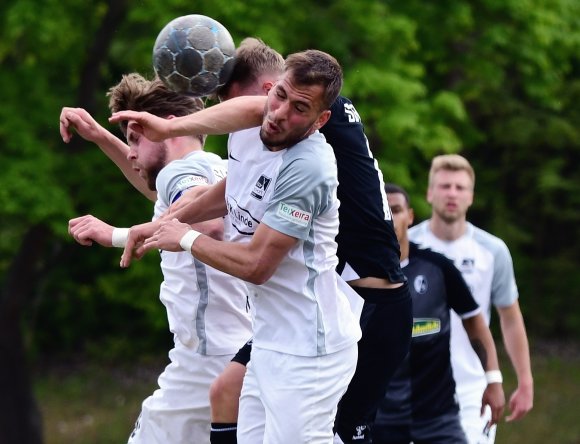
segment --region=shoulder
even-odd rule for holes
[[[421,243],[420,239],[424,233],[426,228],[429,221],[427,220],[424,221],[409,228],[408,232],[410,239],[411,239],[417,243]]]
[[[440,253],[434,251],[429,248],[421,247],[415,242],[410,242],[410,256],[418,258],[431,263],[439,268],[444,270],[455,269],[454,263],[448,258],[444,255]]]
[[[484,248],[491,252],[495,256],[511,256],[508,248],[505,242],[500,238],[486,231],[471,224],[469,225],[473,231],[473,237],[474,241]]]
[[[316,132],[286,151],[284,155],[284,162],[285,166],[292,164],[310,173],[323,173],[327,171],[330,166],[335,166],[336,161],[332,147],[326,141],[323,134]]]

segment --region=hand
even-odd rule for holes
[[[158,230],[148,239],[144,243],[142,247],[145,252],[155,248],[167,251],[178,252],[183,251],[180,242],[181,238],[189,231],[191,230],[191,226],[180,222],[176,219],[173,219],[162,222]]]
[[[132,127],[134,131],[144,136],[148,139],[154,142],[160,142],[172,136],[169,127],[170,119],[158,117],[147,112],[125,111],[120,111],[112,114],[109,120],[110,123],[118,123],[122,121],[132,121],[138,123]]]
[[[112,247],[112,235],[114,227],[107,224],[91,215],[87,215],[72,219],[68,223],[68,233],[80,244],[86,246],[91,246],[95,242],[106,247]]]
[[[63,107],[59,118],[60,126],[60,133],[62,138],[65,143],[69,143],[73,135],[72,128],[82,137],[87,141],[98,142],[104,129],[101,125],[97,123],[87,111],[81,108],[77,108]]]
[[[120,265],[123,269],[129,267],[133,258],[140,259],[146,251],[142,249],[143,242],[152,235],[158,229],[159,221],[150,222],[134,226],[130,228],[126,244],[121,258]]]
[[[533,407],[533,385],[527,386],[519,386],[512,394],[509,401],[509,407],[510,415],[506,419],[507,422],[518,420],[524,417]]]
[[[488,405],[490,406],[492,416],[490,421],[488,425],[497,424],[503,414],[504,409],[505,405],[505,397],[502,384],[500,383],[492,383],[488,384],[483,394],[482,400],[481,415],[483,415],[485,410],[485,406]]]

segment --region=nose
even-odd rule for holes
[[[136,159],[137,158],[137,154],[136,150],[131,147],[130,147],[128,152],[127,155],[127,159],[131,161]]]

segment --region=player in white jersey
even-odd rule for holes
[[[161,266],[164,278],[160,290],[160,299],[166,307],[170,330],[174,335],[174,347],[169,353],[171,362],[159,378],[159,389],[143,402],[141,414],[129,443],[209,443],[210,415],[209,388],[215,377],[221,373],[233,355],[251,334],[251,325],[246,306],[247,290],[243,282],[207,266],[187,253],[161,251]],[[188,189],[212,185],[226,176],[226,162],[214,154],[203,152],[203,138],[193,137],[172,138],[162,143],[153,143],[135,132],[131,123],[124,129],[129,143],[128,147],[99,125],[84,110],[64,108],[61,117],[61,132],[67,142],[70,138],[70,125],[86,139],[96,142],[108,155],[125,151],[126,162],[116,160],[129,179],[139,187],[144,184],[157,193],[153,220],[159,217]],[[203,107],[202,103],[171,92],[159,81],[149,82],[137,75],[128,75],[111,92],[111,106],[114,111],[126,108],[148,110],[164,117],[186,115]],[[69,231],[79,243],[87,245],[94,241],[106,246],[120,246],[125,231],[108,225],[92,216],[85,216],[69,221]],[[222,219],[196,225],[196,229],[220,238],[223,231]]]
[[[533,407],[533,386],[528,343],[524,324],[518,302],[518,294],[511,257],[508,248],[502,240],[466,222],[466,213],[473,200],[475,174],[469,162],[460,155],[444,155],[433,158],[430,172],[427,198],[432,207],[432,217],[409,230],[410,239],[420,245],[442,253],[452,259],[468,284],[488,323],[490,319],[491,305],[495,306],[499,315],[505,346],[517,376],[518,386],[508,402],[508,407],[511,413],[506,419],[510,421],[520,419]],[[481,395],[487,385],[486,375],[469,342],[458,316],[452,312],[451,358],[460,406],[461,420],[470,444],[493,443],[495,438],[495,426],[488,427],[489,411],[481,417]],[[487,375],[487,379],[497,377]]]
[[[202,235],[175,220],[164,221],[157,232],[144,243],[139,253],[155,248],[184,249],[211,265],[240,277],[249,282],[254,309],[254,344],[241,395],[238,429],[238,443],[332,443],[335,409],[354,372],[360,328],[348,298],[361,302],[355,292],[334,273],[337,262],[335,236],[338,230],[338,211],[336,167],[332,149],[317,131],[328,119],[330,106],[338,94],[342,81],[341,66],[330,56],[320,51],[310,50],[287,57],[285,74],[269,93],[263,121],[258,138],[256,129],[237,134],[231,142],[228,179],[207,191],[192,205],[199,220],[229,212],[233,233],[230,242],[219,242]],[[135,120],[142,124],[146,135],[150,121],[161,121],[143,113],[115,113],[110,121]],[[170,135],[173,130],[196,133],[201,132],[191,117],[174,122],[165,121]],[[128,245],[122,259],[122,265],[128,265],[132,246]]]

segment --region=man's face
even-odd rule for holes
[[[473,201],[473,183],[468,173],[462,170],[458,171],[442,170],[438,170],[434,175],[431,183],[428,189],[427,198],[432,207],[433,213],[447,223],[451,223],[465,218],[468,209],[471,205]]]
[[[265,107],[263,122],[260,133],[261,140],[267,147],[275,151],[291,147],[321,127],[328,119],[330,115],[330,110],[322,110],[322,105],[324,89],[322,85],[311,85],[307,86],[297,85],[293,82],[289,73],[285,73],[279,81],[273,86],[268,95],[268,100]]]
[[[404,195],[400,193],[387,193],[387,198],[393,217],[393,222],[397,238],[400,244],[407,242],[407,237],[408,227],[413,223],[414,217],[413,209],[409,208]]]
[[[154,191],[156,188],[156,179],[159,172],[167,163],[167,149],[164,142],[153,142],[146,138],[141,134],[134,130],[138,124],[135,122],[129,122],[127,130],[127,139],[130,150],[127,156],[128,160],[131,161],[132,167],[140,176],[146,182],[149,189]]]

